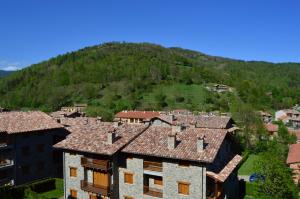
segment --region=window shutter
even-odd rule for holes
[[[133,174],[131,173],[124,173],[124,179],[125,183],[132,184],[133,184]]]
[[[178,182],[178,193],[180,194],[189,195],[189,185],[191,184],[183,182]]]

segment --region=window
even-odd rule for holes
[[[178,193],[180,194],[189,195],[189,185],[191,184],[184,182],[178,182]]]
[[[42,152],[44,152],[44,144],[38,144],[37,147],[37,151],[41,153]]]
[[[24,156],[28,156],[29,154],[30,148],[27,146],[23,147],[22,148],[22,155]]]
[[[90,194],[89,199],[97,199],[97,196],[92,194]]]
[[[77,168],[73,167],[70,167],[70,176],[73,177],[77,177]]]
[[[134,199],[134,197],[126,196],[124,196],[124,199]]]
[[[72,198],[77,199],[77,191],[73,189],[70,189],[70,194]]]
[[[30,167],[27,165],[23,165],[21,168],[22,171],[22,175],[26,175],[30,174]]]
[[[124,173],[124,182],[129,184],[133,184],[133,174],[131,173]]]
[[[154,180],[154,184],[157,185],[163,185],[163,181],[162,177],[158,178],[155,178]]]
[[[42,162],[38,162],[37,167],[38,171],[40,171],[44,169],[44,162],[40,161]]]

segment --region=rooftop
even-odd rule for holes
[[[63,128],[64,127],[55,121],[55,120],[45,113],[38,111],[25,112],[17,111],[14,111],[10,112],[1,112],[0,115],[0,132],[5,132],[9,134],[28,132],[53,129],[59,128]]]
[[[66,139],[55,145],[56,148],[85,152],[94,153],[105,155],[112,155],[123,147],[129,142],[146,129],[148,125],[141,124],[137,124],[133,125],[129,124],[123,124],[117,127],[114,126],[114,123],[108,122],[102,122],[94,120],[79,119],[75,118],[75,119],[66,120],[69,126],[67,128],[71,133]],[[107,135],[112,132],[116,132],[116,137],[115,141],[111,144],[107,143]]]
[[[167,141],[168,135],[172,132],[172,128],[166,127],[154,126],[150,126],[147,130],[134,140],[121,151],[128,153],[151,156],[185,160],[200,162],[206,162],[210,163],[214,160],[225,137],[227,133],[227,130],[221,129],[212,129],[190,128],[177,133],[177,146],[173,149],[168,149],[168,145]],[[205,147],[202,152],[197,152],[197,138],[205,135]]]
[[[269,124],[265,124],[265,127],[268,132],[277,132],[278,130],[278,125],[277,124],[267,123]]]
[[[287,159],[287,164],[298,163],[300,163],[300,143],[296,144],[294,144],[290,145],[289,150],[288,156]]]

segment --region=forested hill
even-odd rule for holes
[[[16,72],[0,80],[0,106],[16,109],[21,108],[40,109],[48,111],[55,110],[62,106],[70,105],[74,102],[89,103],[89,113],[106,116],[123,109],[139,109],[152,110],[178,108],[184,108],[207,111],[214,110],[228,111],[236,100],[255,108],[269,110],[291,106],[296,103],[300,103],[300,64],[289,63],[277,64],[262,62],[250,62],[210,56],[194,51],[177,48],[165,48],[161,46],[145,43],[106,43],[58,56],[49,60]],[[234,92],[225,94],[217,94],[207,90],[206,86],[215,83],[225,84],[234,88]]]
[[[6,71],[0,70],[0,78],[8,75],[13,72],[11,71]]]

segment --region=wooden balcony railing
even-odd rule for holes
[[[162,172],[163,169],[162,162],[158,162],[144,161],[144,162],[143,166],[144,170],[156,171],[157,172]]]
[[[144,186],[144,195],[148,195],[153,197],[162,198],[163,198],[163,191],[160,189],[155,188],[151,188],[148,186]]]
[[[109,161],[107,160],[101,160],[89,158],[83,157],[81,159],[81,165],[84,167],[92,168],[97,169],[99,169],[107,171],[109,168]]]
[[[110,194],[110,188],[108,185],[107,187],[103,186],[96,185],[92,183],[90,183],[84,180],[81,180],[81,189],[85,191],[90,192],[97,194],[100,194],[104,196],[109,196]]]

